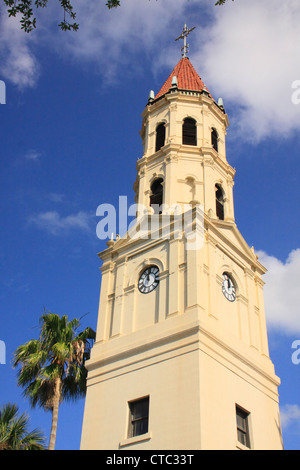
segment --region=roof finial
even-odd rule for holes
[[[183,32],[182,32],[180,36],[175,39],[175,41],[179,40],[180,39],[184,39],[184,45],[181,49],[182,53],[183,58],[187,57],[188,50],[189,46],[189,44],[187,44],[187,40],[186,39],[190,32],[194,30],[196,28],[194,27],[188,29],[186,24],[184,24]]]

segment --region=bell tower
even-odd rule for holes
[[[227,161],[225,139],[229,122],[221,99],[216,102],[187,57],[186,35],[191,31],[185,27],[180,38],[184,39],[183,56],[158,92],[151,91],[143,115],[141,134],[144,155],[137,161],[137,175],[134,188],[137,211],[136,223],[124,237],[107,242],[107,249],[100,253],[102,278],[96,341],[88,364],[87,392],[81,442],[81,449],[113,449],[117,450],[166,449],[282,449],[282,443],[278,399],[279,380],[275,373],[269,354],[263,295],[263,276],[265,269],[238,230],[234,214],[233,190],[235,171]],[[190,245],[185,225],[180,222],[189,215],[189,236],[199,230],[201,243]]]
[[[148,103],[144,112],[141,134],[144,151],[143,158],[138,161],[137,168],[138,172],[136,182],[134,187],[136,191],[136,202],[147,207],[153,195],[152,185],[155,180],[160,180],[160,189],[162,193],[162,203],[170,207],[176,204],[188,204],[192,202],[204,204],[204,210],[212,217],[217,216],[216,197],[220,198],[219,211],[223,205],[223,219],[234,222],[233,194],[232,190],[235,171],[227,162],[225,142],[226,130],[229,124],[221,99],[218,105],[214,100],[187,57],[183,57],[179,62],[155,97],[154,92],[150,92]],[[215,180],[215,185],[206,183],[211,179]]]

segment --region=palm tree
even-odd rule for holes
[[[85,396],[86,390],[86,380],[87,372],[85,366],[85,360],[89,359],[92,342],[95,338],[95,332],[89,327],[77,334],[77,330],[80,325],[80,319],[74,319],[69,321],[66,315],[60,316],[50,312],[45,312],[40,319],[41,331],[39,340],[31,340],[25,344],[18,347],[14,355],[14,366],[21,365],[18,375],[18,385],[24,387],[24,395],[28,397],[33,407],[37,405],[52,411],[52,422],[49,446],[49,450],[54,450],[55,446],[59,406],[63,400],[73,400]]]
[[[0,450],[45,450],[45,438],[41,431],[37,429],[30,432],[28,430],[28,416],[24,413],[18,417],[18,409],[17,405],[8,403],[7,405],[3,405],[0,411]]]

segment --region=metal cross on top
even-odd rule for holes
[[[183,31],[180,36],[175,39],[175,41],[179,40],[180,39],[184,39],[184,45],[181,49],[183,58],[184,57],[187,57],[188,50],[189,46],[189,44],[187,44],[187,40],[186,39],[190,32],[194,30],[196,28],[194,27],[188,29],[186,24],[185,23],[183,30]]]

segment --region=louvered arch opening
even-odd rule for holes
[[[187,118],[183,120],[182,135],[182,143],[185,145],[192,145],[196,146],[197,144],[197,134],[196,121],[192,118]]]
[[[156,129],[156,142],[155,151],[157,152],[162,147],[165,145],[165,125],[166,124],[162,123],[158,125]]]
[[[221,185],[217,184],[215,185],[216,197],[216,213],[217,217],[221,220],[224,220],[224,193],[222,188]]]
[[[151,188],[150,202],[150,206],[154,209],[154,213],[159,214],[163,213],[162,212],[163,196],[163,178],[156,178],[151,185],[150,190]]]
[[[213,128],[211,134],[211,143],[213,148],[218,152],[218,134],[216,130],[216,129]]]

